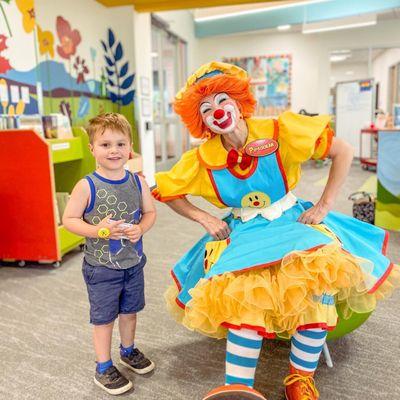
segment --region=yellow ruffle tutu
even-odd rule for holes
[[[334,243],[310,252],[292,252],[278,263],[266,268],[237,273],[226,273],[208,280],[202,279],[190,292],[192,298],[185,309],[181,308],[175,300],[179,289],[175,286],[170,286],[165,295],[169,309],[176,319],[188,328],[212,337],[221,338],[226,336],[227,327],[249,327],[268,337],[276,335],[283,338],[288,338],[300,327],[314,327],[318,326],[328,329],[333,329],[337,321],[337,307],[345,318],[349,318],[353,312],[360,313],[368,313],[375,309],[377,300],[387,297],[395,287],[400,287],[400,267],[395,265],[384,283],[373,293],[368,293],[367,286],[370,277],[358,266],[363,263],[363,269],[368,268],[368,261],[355,257],[341,249],[340,245]],[[325,304],[320,300],[327,294],[335,297],[336,304]]]

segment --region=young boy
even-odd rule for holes
[[[119,316],[120,348],[120,363],[138,374],[146,374],[154,369],[154,363],[145,357],[134,344],[137,313],[145,307],[143,267],[147,261],[142,249],[142,235],[152,227],[157,216],[149,189],[144,179],[124,169],[132,149],[131,128],[125,117],[115,113],[101,114],[89,121],[88,131],[90,142],[90,149],[97,162],[97,170],[76,183],[63,216],[63,224],[71,232],[86,237],[83,266],[82,271],[87,288],[90,305],[90,322],[94,325],[93,338],[97,364],[94,382],[108,393],[114,395],[123,393],[132,388],[132,383],[115,368],[111,359],[111,343],[114,321]]]

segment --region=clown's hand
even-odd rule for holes
[[[298,222],[306,224],[315,225],[321,223],[322,221],[326,216],[330,210],[332,208],[326,203],[319,202],[314,205],[314,206],[302,213],[298,219]]]
[[[209,214],[205,213],[199,222],[212,237],[217,240],[222,240],[228,237],[230,233],[230,229],[227,223]]]

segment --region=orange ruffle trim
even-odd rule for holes
[[[188,328],[212,337],[221,338],[226,336],[227,326],[250,327],[265,335],[274,334],[282,338],[289,338],[298,327],[316,324],[332,328],[336,325],[338,308],[344,318],[349,318],[354,313],[368,313],[375,309],[377,301],[390,295],[395,287],[400,287],[400,267],[395,265],[387,278],[374,293],[368,293],[367,285],[371,278],[367,271],[372,269],[369,261],[355,257],[341,249],[338,244],[330,244],[311,252],[292,252],[278,263],[266,269],[257,269],[239,273],[228,273],[214,277],[208,280],[202,278],[190,292],[192,298],[184,309],[178,306],[176,299],[178,292],[176,285],[170,287],[165,294],[168,308],[178,321]],[[336,306],[324,304],[315,299],[324,294],[335,296]]]
[[[185,198],[185,195],[168,196],[162,197],[158,189],[159,188],[155,188],[151,191],[152,197],[161,202],[166,202],[177,199]]]

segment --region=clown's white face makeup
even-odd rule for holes
[[[229,97],[229,95],[225,93],[217,93],[204,97],[200,105],[200,114],[205,125],[213,132],[219,134],[228,134],[234,131],[240,118],[240,112],[238,107],[236,101]]]

